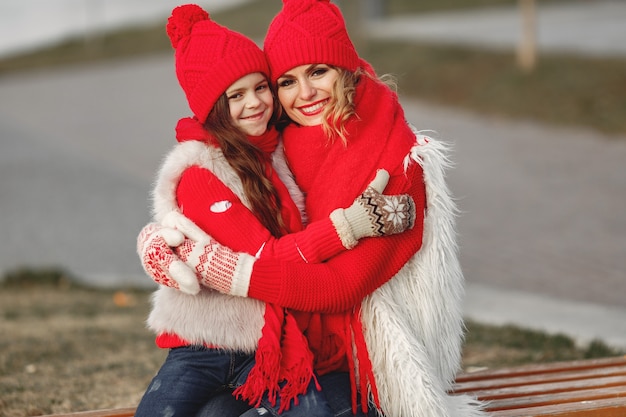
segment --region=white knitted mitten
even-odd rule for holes
[[[157,223],[149,223],[140,232],[137,239],[137,251],[139,256],[144,270],[156,283],[174,288],[189,294],[197,294],[200,289],[199,281],[193,268],[191,268],[182,261],[172,249],[182,243],[185,239],[183,234],[175,229],[165,228]]]
[[[362,194],[356,198],[351,206],[345,209],[337,209],[332,212],[330,217],[344,246],[349,249],[353,248],[361,238],[397,234],[413,228],[416,215],[414,202],[411,196],[407,194],[395,195],[386,195],[382,194],[389,180],[388,171],[380,169],[373,180]]]

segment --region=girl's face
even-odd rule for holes
[[[333,87],[339,75],[337,70],[327,65],[321,64],[310,64],[296,67],[285,73],[277,79],[277,90],[278,98],[284,110],[291,120],[302,126],[313,126],[322,124],[324,108],[329,102],[333,94]]]
[[[267,126],[273,112],[273,97],[267,80],[262,73],[252,73],[241,78],[231,85],[226,91],[230,113],[233,123],[249,136],[260,136],[267,130]]]

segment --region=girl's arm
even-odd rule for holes
[[[361,237],[399,233],[411,225],[413,218],[412,202],[405,196],[381,196],[375,194],[386,186],[388,178],[385,171],[379,174],[366,191],[368,198],[358,198],[352,206],[347,209],[336,210],[330,217],[310,224],[305,230],[276,238],[271,235],[252,213],[232,191],[210,171],[196,165],[184,171],[177,188],[177,202],[183,214],[195,223],[201,229],[219,242],[237,252],[245,252],[261,258],[277,258],[287,262],[306,263],[318,263],[354,246]],[[389,222],[377,215],[392,206],[385,199],[407,202],[399,214],[407,216],[407,221],[400,224]],[[294,206],[294,215],[299,215]]]
[[[320,262],[344,250],[342,243],[330,220],[326,219],[311,225],[304,231],[275,239],[253,214],[229,188],[209,170],[195,166],[184,171],[177,189],[177,200],[183,214],[192,221],[201,229],[219,242],[237,252],[245,252],[251,255],[260,257],[273,256],[292,262],[303,262],[303,257],[312,262]]]

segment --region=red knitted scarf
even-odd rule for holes
[[[280,397],[280,412],[289,409],[292,401],[297,404],[297,395],[305,393],[313,375],[313,355],[304,336],[293,315],[289,310],[267,302],[264,315],[265,322],[255,355],[255,365],[250,372],[245,383],[234,391],[233,395],[246,400],[253,406],[259,407],[263,394],[267,393],[273,406],[278,396]],[[195,118],[185,118],[180,120],[176,128],[176,135],[179,142],[190,140],[199,140],[217,147],[217,142]],[[293,233],[302,228],[298,210],[288,197],[285,189],[282,209],[286,223]],[[278,134],[275,129],[270,129],[262,136],[248,137],[251,142],[268,155],[275,151],[278,141]],[[270,171],[272,181],[277,184],[278,178],[274,170]],[[316,380],[317,389],[321,388]],[[278,383],[283,383],[282,388]]]
[[[398,101],[396,94],[383,84],[366,76],[362,76],[357,87],[355,101],[357,115],[347,123],[347,145],[338,138],[330,143],[321,126],[304,127],[293,124],[287,126],[283,132],[283,138],[286,156],[298,184],[307,195],[307,213],[312,221],[327,217],[336,207],[348,207],[374,177],[377,169],[384,168],[391,173],[398,171],[415,140],[415,136],[406,123],[403,110]],[[392,180],[385,191],[391,195],[404,182]]]
[[[208,143],[215,147],[219,147],[217,140],[211,135],[195,117],[187,117],[179,120],[176,127],[176,138],[178,142],[182,142],[194,140]],[[278,133],[275,129],[270,128],[263,134],[259,136],[247,136],[248,140],[256,146],[262,151],[268,155],[274,152],[278,144]]]
[[[283,135],[286,156],[298,184],[307,193],[306,208],[310,221],[326,218],[337,207],[348,207],[374,177],[377,169],[384,168],[391,173],[401,172],[403,161],[415,141],[415,137],[408,126],[396,94],[382,83],[367,76],[362,76],[358,84],[355,99],[357,116],[352,118],[347,125],[347,145],[338,139],[330,143],[321,126],[303,127],[292,124],[285,128]],[[353,409],[356,399],[356,380],[352,345],[358,358],[360,391],[363,396],[362,406],[365,413],[367,406],[368,383],[377,406],[378,404],[376,386],[359,316],[360,310],[357,306],[354,311],[338,315],[326,315],[322,317],[322,331],[325,335],[320,342],[321,346],[310,345],[317,355],[316,370],[321,373],[331,370],[337,354],[343,354],[351,366],[353,393]],[[385,192],[391,194],[403,191],[400,187],[405,183],[399,179],[394,181],[393,176]],[[332,341],[338,337],[343,339],[342,347]],[[319,352],[326,352],[326,357],[320,357]],[[332,344],[331,349],[323,344]]]

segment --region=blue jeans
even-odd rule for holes
[[[352,414],[352,406],[350,378],[348,372],[334,372],[317,378],[318,379],[327,402],[333,412],[333,417],[349,417],[353,416],[362,417],[378,417],[377,413],[370,405],[368,414],[366,415],[361,411],[360,404],[360,397],[357,398],[358,404],[357,414]],[[252,409],[246,402],[239,400],[232,396],[232,390],[227,390],[212,398],[198,414],[196,417],[252,417],[262,415],[256,409]],[[267,415],[276,415],[274,410],[274,414],[264,414]]]
[[[221,393],[228,392],[230,397],[233,390],[244,383],[254,363],[254,355],[235,353],[195,346],[171,349],[163,365],[148,387],[135,413],[135,417],[192,417],[197,415],[204,406]],[[316,389],[313,380],[306,394],[298,396],[299,404],[296,406],[292,404],[289,410],[281,412],[280,416],[289,417],[332,417],[333,413],[326,401],[324,394]],[[232,410],[239,414],[220,413],[215,415],[222,417],[230,415],[238,415],[250,409],[248,405],[239,401]],[[279,401],[273,408],[265,397],[261,405],[273,415],[278,416]]]

